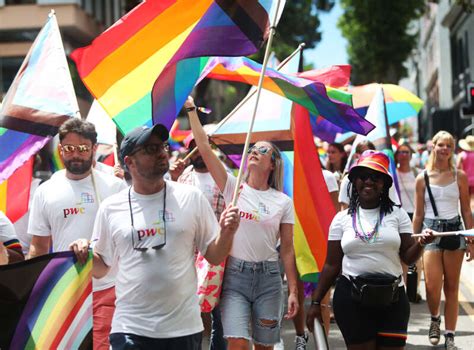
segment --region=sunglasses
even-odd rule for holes
[[[383,177],[384,175],[380,173],[369,173],[363,172],[365,173],[361,173],[357,174],[357,178],[364,182],[368,180],[369,179],[373,182],[381,181],[382,179],[382,182],[384,178]]]
[[[410,153],[410,151],[399,151],[396,153],[404,155],[409,155]]]
[[[76,150],[80,153],[86,153],[90,151],[91,149],[91,147],[83,144],[84,145],[65,145],[61,146],[62,151],[65,153],[72,153],[76,151]]]
[[[129,155],[132,155],[142,150],[144,150],[146,154],[151,155],[158,153],[164,152],[168,152],[169,150],[169,144],[167,143],[163,143],[159,144],[147,144],[137,149]]]
[[[163,248],[166,244],[166,194],[166,181],[164,186],[163,205],[162,219],[163,225],[163,242],[153,246],[147,247],[145,242],[143,240],[138,231],[134,226],[134,220],[132,208],[131,203],[131,187],[130,185],[128,196],[129,206],[131,225],[131,231],[132,245],[133,249],[141,252],[145,252],[149,249],[159,250]]]
[[[267,146],[258,146],[258,147],[254,145],[255,146],[253,146],[249,148],[247,153],[250,154],[255,151],[262,155],[266,155],[268,153],[272,150],[272,148]],[[272,152],[272,157],[273,161],[275,157],[274,155],[274,152]]]

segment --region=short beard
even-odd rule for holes
[[[201,156],[199,156],[195,158],[190,160],[190,162],[193,167],[194,168],[200,170],[206,169],[206,165]]]
[[[78,158],[74,158],[70,160],[64,160],[64,165],[67,171],[75,175],[81,175],[86,173],[91,170],[93,159],[92,161],[93,157],[92,154],[89,159],[85,160]],[[77,163],[75,162],[79,162],[82,164],[78,165],[72,163]]]
[[[169,168],[169,163],[170,162],[166,161],[164,166],[158,165],[153,166],[150,164],[147,166],[142,165],[137,162],[137,172],[144,178],[149,180],[153,180],[163,178],[164,175],[168,172]]]

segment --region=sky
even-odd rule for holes
[[[317,45],[315,49],[308,50],[304,50],[305,64],[313,63],[314,68],[322,68],[337,64],[348,64],[348,59],[346,49],[347,41],[342,37],[341,33],[336,24],[338,19],[343,13],[338,0],[333,8],[329,13],[319,12],[319,19],[321,23],[319,30],[322,34],[322,40]]]

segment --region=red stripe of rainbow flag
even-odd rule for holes
[[[302,280],[308,282],[317,282],[325,261],[327,253],[327,239],[330,224],[336,213],[331,200],[322,172],[317,149],[314,143],[310,123],[308,110],[294,103],[293,110],[294,132],[294,179],[293,198],[295,210],[294,244],[297,267]]]
[[[6,180],[0,183],[0,211],[4,212],[7,217],[14,223],[19,219],[27,212],[29,200],[31,179],[32,179],[33,163],[34,156],[31,157],[21,166]]]
[[[114,121],[123,134],[140,125],[152,125],[151,89],[163,70],[186,58],[206,56],[236,56],[253,54],[259,49],[268,34],[269,14],[275,11],[275,0],[250,0],[246,1],[224,0],[167,0],[165,1],[144,1],[110,28],[95,39],[91,45],[74,51],[71,56],[77,65],[78,71],[85,85]],[[176,115],[164,114],[162,123],[170,127]]]

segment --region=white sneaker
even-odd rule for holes
[[[278,343],[274,345],[274,350],[284,350],[284,343],[282,339],[280,337],[280,339],[279,343]]]
[[[306,346],[308,341],[308,335],[306,331],[303,336],[298,336],[298,334],[295,338],[295,344],[296,342],[295,350],[306,350]]]
[[[456,348],[454,341],[454,336],[450,335],[445,335],[445,349],[450,350],[457,350],[457,346]]]
[[[430,324],[429,333],[429,337],[430,343],[433,345],[437,345],[439,342],[441,333],[440,329],[441,319],[440,317],[439,319],[435,321],[431,320]]]

